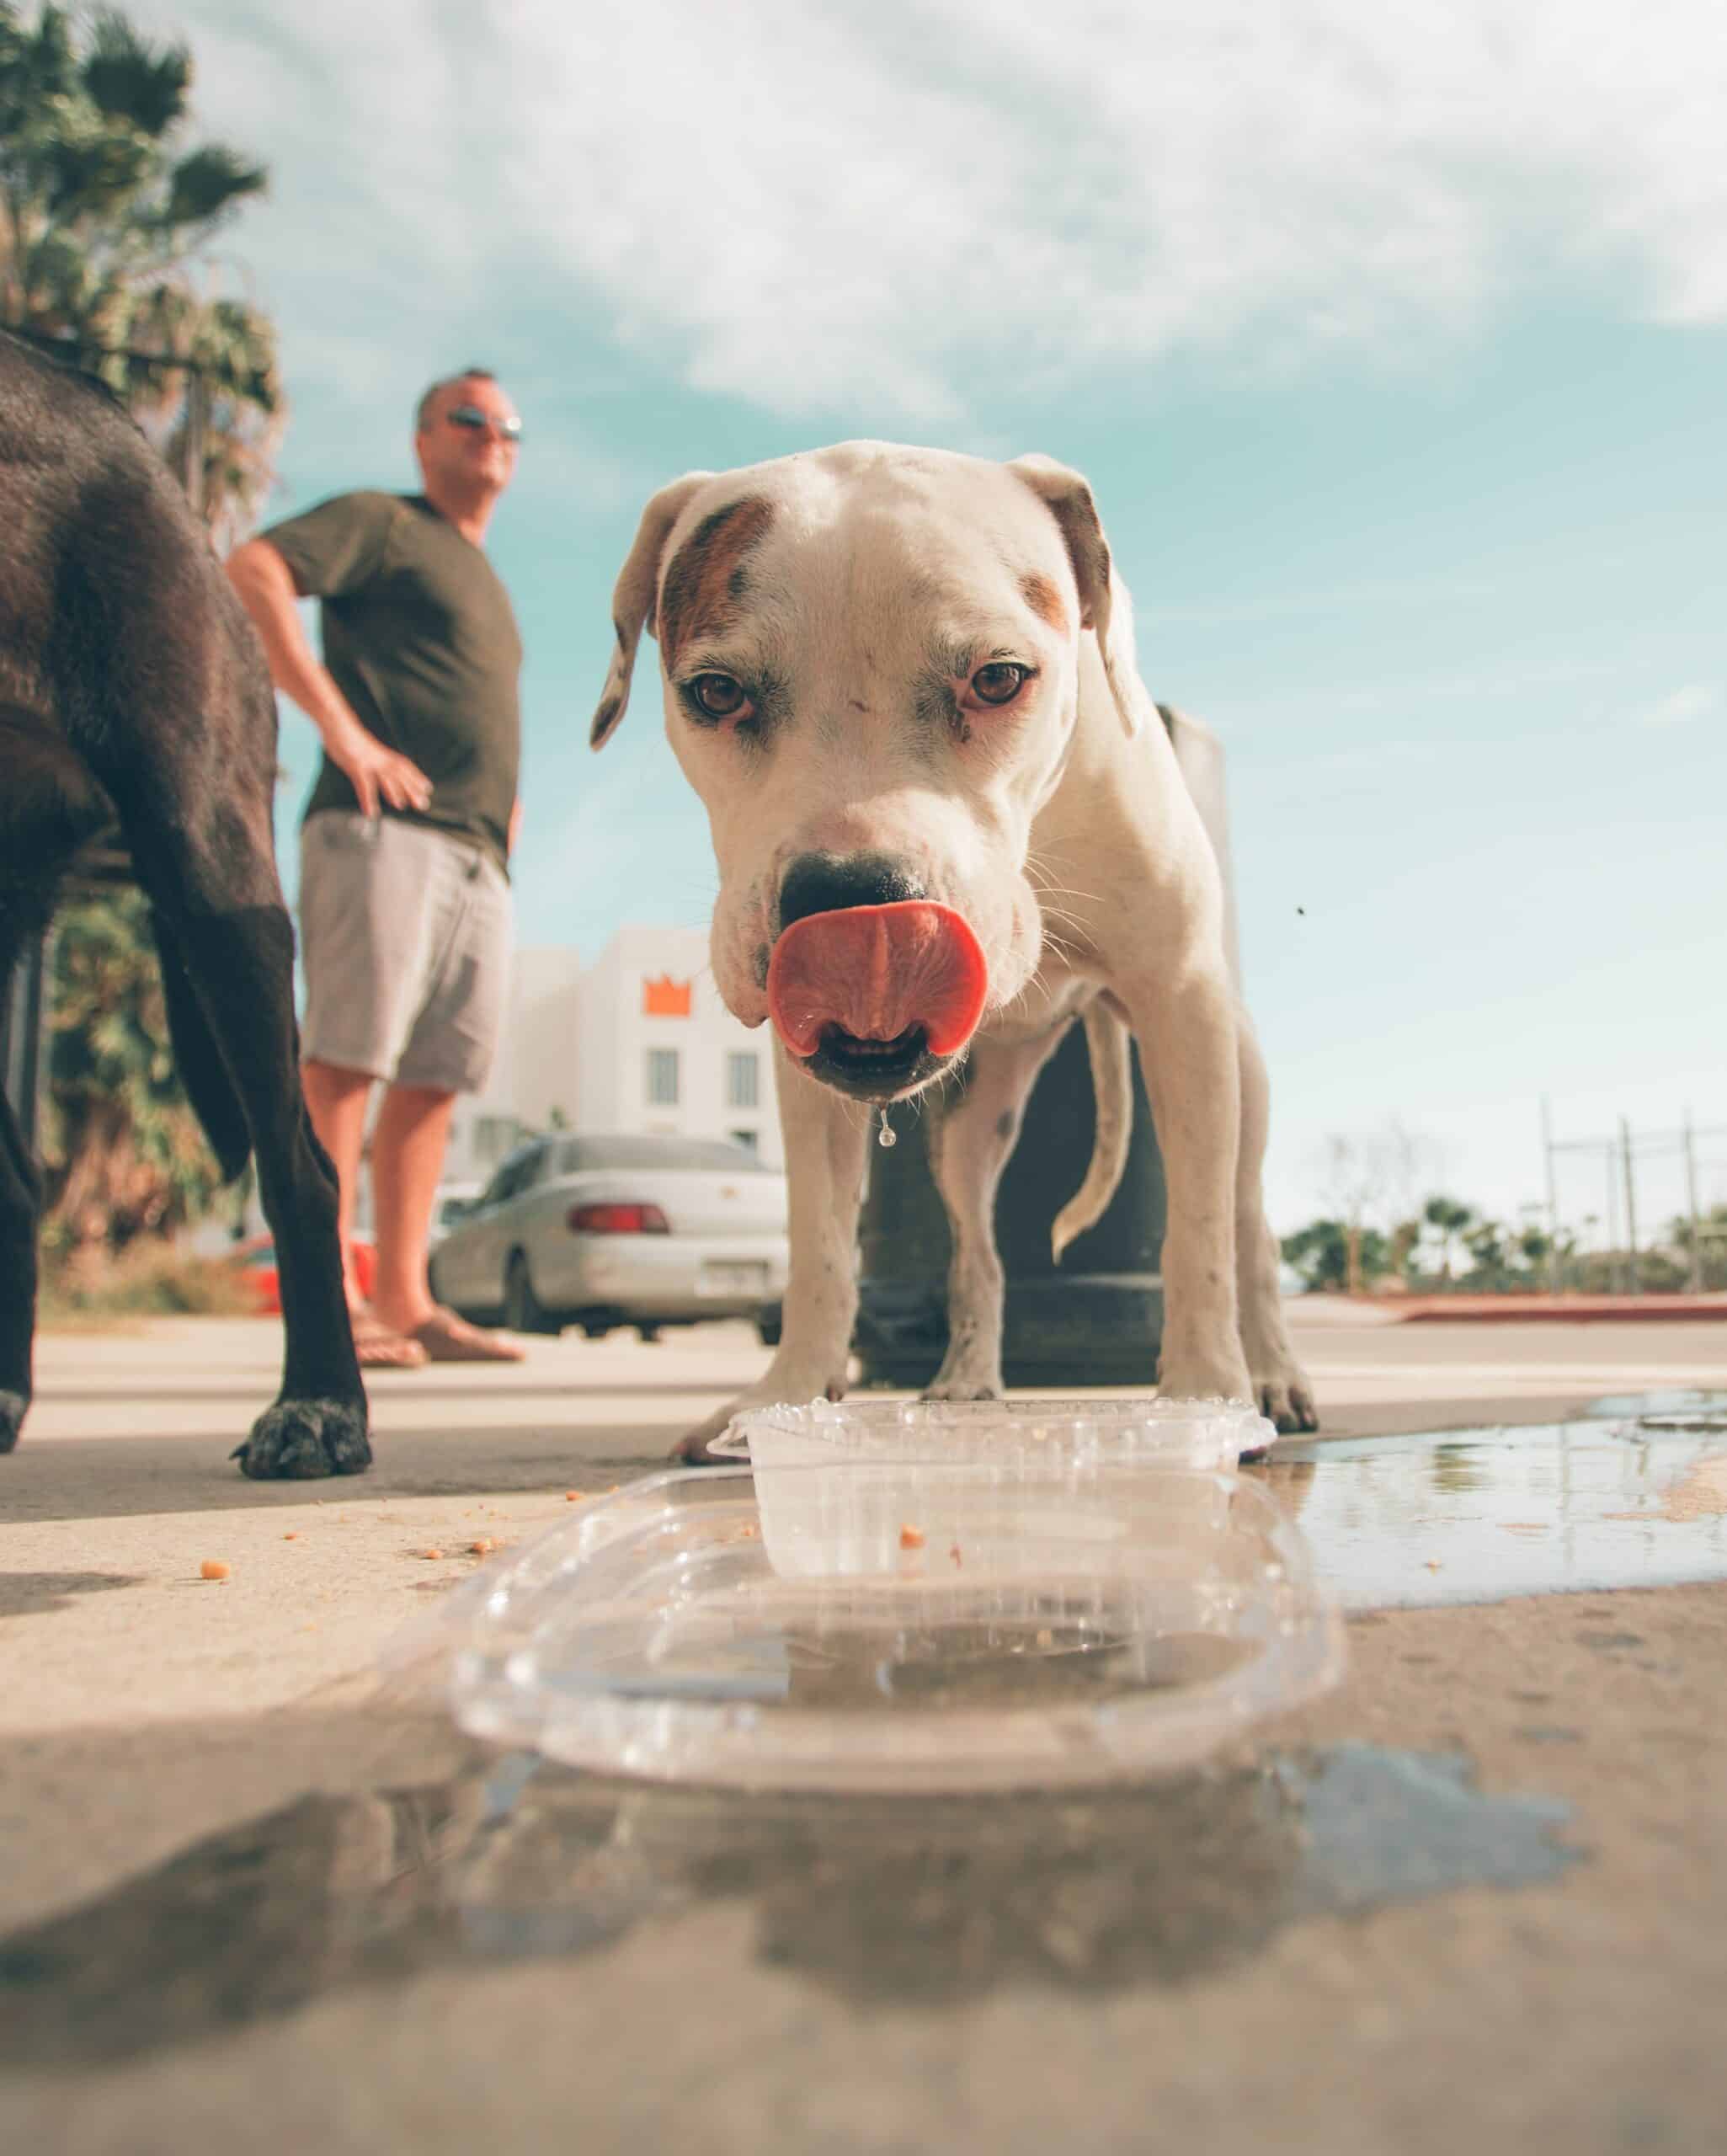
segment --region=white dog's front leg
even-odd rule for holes
[[[935,1108],[931,1145],[931,1169],[946,1210],[952,1244],[948,1285],[948,1345],[943,1364],[924,1397],[960,1401],[1001,1398],[1004,1276],[994,1235],[994,1204],[1000,1177],[1017,1139],[1025,1106],[1037,1077],[1067,1030],[1063,1023],[1042,1036],[1019,1043],[978,1039],[970,1050],[962,1091]]]
[[[1280,1247],[1264,1213],[1262,1170],[1269,1126],[1269,1081],[1250,1022],[1244,1009],[1239,1014],[1242,1098],[1240,1156],[1237,1185],[1238,1287],[1243,1348],[1257,1406],[1281,1433],[1315,1431],[1319,1424],[1311,1384],[1296,1358],[1284,1317],[1279,1279]]]
[[[1221,967],[1180,963],[1179,953],[1161,974],[1143,974],[1123,991],[1138,1038],[1167,1189],[1167,1220],[1161,1267],[1165,1301],[1159,1387],[1167,1397],[1249,1399],[1252,1393],[1239,1335],[1235,1230],[1240,1123],[1240,1078],[1234,996]]]
[[[857,1303],[856,1233],[869,1117],[862,1103],[851,1102],[812,1079],[776,1044],[779,1101],[789,1189],[790,1262],[780,1346],[765,1377],[680,1441],[673,1456],[698,1465],[713,1460],[707,1449],[738,1413],[757,1406],[841,1397],[846,1387],[850,1342]]]

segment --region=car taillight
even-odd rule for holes
[[[653,1203],[596,1203],[572,1206],[567,1215],[567,1225],[574,1232],[600,1234],[669,1234],[669,1225],[662,1209]]]

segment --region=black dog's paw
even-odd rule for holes
[[[248,1478],[259,1480],[306,1480],[362,1473],[372,1461],[364,1403],[326,1398],[280,1400],[257,1419],[246,1441],[232,1454]]]
[[[15,1448],[29,1403],[29,1396],[14,1390],[0,1390],[0,1454],[8,1454]]]

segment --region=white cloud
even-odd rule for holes
[[[1727,67],[1717,0],[1309,0],[1279,9],[1255,0],[1078,0],[1059,10],[1031,0],[504,0],[464,12],[411,0],[303,0],[290,18],[226,0],[145,0],[140,12],[194,36],[208,120],[273,160],[279,208],[245,242],[284,296],[320,309],[325,341],[307,362],[365,371],[353,346],[412,330],[430,336],[531,305],[601,319],[626,350],[651,355],[689,383],[792,412],[865,411],[931,430],[963,424],[983,383],[1058,384],[1094,363],[1150,364],[1181,350],[1266,365],[1346,342],[1418,350],[1460,331],[1530,281],[1607,280],[1624,311],[1681,323],[1727,318],[1727,163],[1719,149]]]
[[[1637,713],[1639,723],[1648,726],[1689,723],[1716,710],[1720,699],[1715,689],[1703,684],[1687,684],[1669,693]]]

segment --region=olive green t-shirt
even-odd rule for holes
[[[320,598],[324,663],[367,730],[418,765],[433,784],[432,799],[424,811],[384,811],[475,839],[504,863],[519,775],[520,640],[508,594],[486,556],[422,497],[364,491],[334,497],[260,535],[286,560],[301,594]],[[307,803],[305,815],[360,805],[349,780],[326,755]]]

